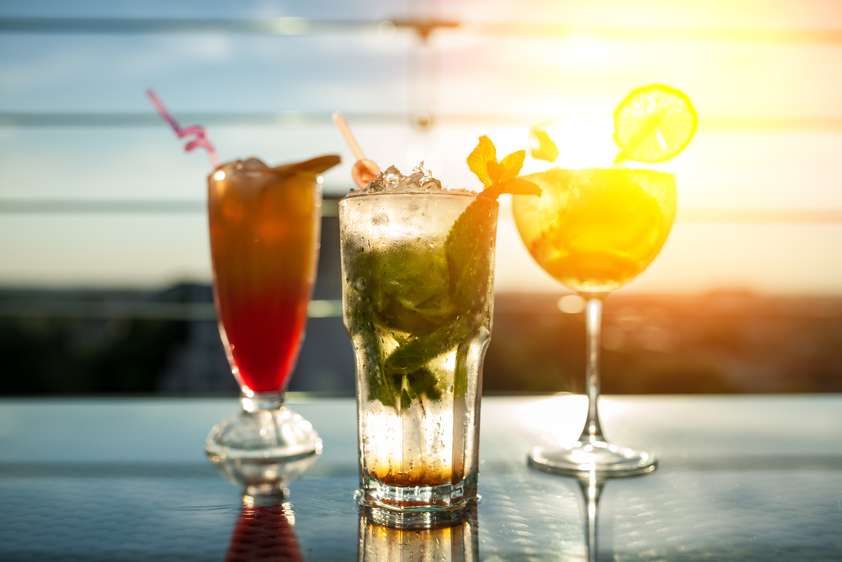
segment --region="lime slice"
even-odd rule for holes
[[[621,102],[614,114],[614,138],[621,150],[614,162],[630,160],[648,163],[662,162],[671,158],[680,152],[689,142],[697,129],[697,114],[688,97],[678,90],[664,85],[652,85],[635,90]]]

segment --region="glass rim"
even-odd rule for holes
[[[361,192],[363,191],[350,192],[339,200],[339,204],[352,199],[379,196],[409,196],[458,197],[471,197],[476,199],[480,199],[479,195],[480,191],[461,190],[457,191],[441,190],[443,191],[421,191],[415,192],[411,191],[405,192],[383,191],[379,192]],[[494,201],[488,197],[489,201]]]
[[[238,162],[245,162],[245,160],[237,159],[221,164],[207,175],[208,180],[221,181],[228,177],[242,177],[246,176],[265,177],[274,177],[281,178],[293,176],[312,175],[313,179],[313,183],[321,184],[320,177],[321,179],[324,173],[318,173],[314,174],[303,170],[289,169],[290,168],[278,170],[285,165],[273,167],[267,166],[264,168],[254,168],[246,169],[242,168],[225,167]],[[220,173],[224,174],[223,177],[217,178],[216,176]]]

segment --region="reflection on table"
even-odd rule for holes
[[[358,562],[390,562],[398,560],[404,560],[416,562],[429,562],[456,561],[473,562],[479,560],[477,505],[472,503],[462,514],[460,520],[433,528],[419,528],[397,529],[376,522],[371,516],[370,510],[361,507],[359,521],[359,549]]]
[[[294,529],[295,517],[291,504],[282,496],[244,496],[240,515],[231,537],[225,558],[226,562],[253,562],[263,560],[279,560],[304,561]]]
[[[271,463],[253,472],[235,464],[223,470],[224,478],[210,466],[201,449],[209,427],[237,405],[235,400],[0,400],[0,560],[146,561],[248,559],[261,554],[307,562],[440,556],[492,562],[501,560],[738,561],[842,560],[842,495],[842,396],[603,397],[603,413],[618,440],[656,452],[662,462],[652,475],[580,484],[577,479],[538,472],[526,466],[526,454],[536,442],[564,442],[577,436],[586,405],[581,396],[483,398],[479,490],[482,499],[472,514],[457,526],[429,530],[384,528],[360,512],[353,495],[359,484],[354,400],[347,399],[300,399],[293,407],[313,423],[324,441],[324,451],[294,480]],[[250,474],[247,490],[241,478]]]

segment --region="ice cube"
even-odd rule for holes
[[[423,182],[420,186],[426,191],[439,191],[443,190],[442,184],[439,180],[432,178],[428,180]]]
[[[268,169],[268,166],[263,162],[257,158],[253,157],[249,157],[246,161],[242,162],[241,168],[247,171],[260,171]]]
[[[424,175],[422,172],[416,172],[408,176],[404,177],[395,187],[395,191],[412,191],[416,187],[420,187],[420,181],[423,179]]]
[[[432,173],[424,167],[422,161],[413,171],[411,175],[405,176],[394,166],[390,166],[385,170],[374,180],[361,190],[352,190],[349,195],[386,192],[403,193],[421,193],[444,192],[441,182],[433,177]],[[470,193],[465,190],[447,190],[447,192],[463,192]]]
[[[386,188],[386,184],[379,177],[368,184],[364,191],[370,193],[376,193],[384,191]]]
[[[404,176],[395,166],[391,166],[382,172],[378,179],[381,179],[383,184],[387,187],[392,188],[398,184]]]

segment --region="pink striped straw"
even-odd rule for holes
[[[146,93],[152,103],[155,107],[158,113],[171,127],[179,138],[183,138],[190,135],[196,135],[195,139],[191,140],[185,145],[184,150],[189,151],[201,146],[207,150],[212,168],[215,170],[218,166],[218,159],[215,149],[211,143],[206,137],[206,132],[203,126],[194,126],[182,128],[167,110],[161,101],[152,89],[148,89]]]

